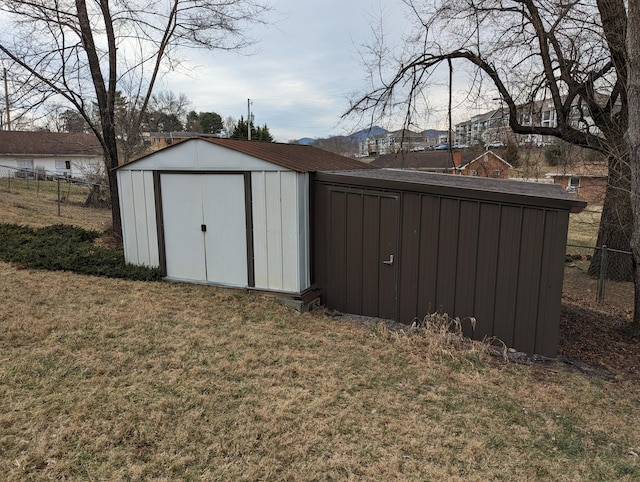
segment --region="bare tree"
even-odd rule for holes
[[[634,286],[635,303],[634,326],[638,333],[638,301],[640,297],[640,262],[640,142],[640,4],[632,0],[629,4],[628,19],[628,26],[626,42],[628,69],[627,90],[629,123],[627,134],[627,140],[629,147],[629,161],[631,173],[631,203],[633,211],[634,228],[631,241],[631,246],[636,266],[636,274]]]
[[[383,44],[384,36],[376,32],[376,42],[363,53],[369,70],[372,89],[353,101],[347,114],[364,113],[374,116],[393,114],[401,105],[407,125],[428,100],[429,89],[433,87],[439,66],[452,61],[456,72],[470,75],[475,89],[485,92],[488,98],[497,96],[508,111],[510,128],[517,134],[552,137],[599,152],[608,159],[609,176],[597,244],[628,251],[634,227],[631,200],[637,202],[631,183],[629,143],[624,138],[629,122],[629,110],[627,90],[628,58],[626,42],[628,21],[625,0],[436,0],[432,1],[404,0],[414,20],[413,29],[397,53]],[[608,256],[609,272],[618,272],[640,284],[640,251],[634,263],[620,255]],[[543,123],[540,114],[544,102],[550,102],[556,114],[556,123]],[[634,326],[640,331],[640,294],[635,301]],[[597,256],[590,268],[595,269],[601,259]]]
[[[195,47],[209,49],[238,50],[252,43],[247,33],[250,26],[262,22],[268,7],[259,0],[226,0],[222,2],[209,0],[93,0],[0,0],[0,9],[13,24],[11,29],[0,35],[0,54],[11,64],[11,69],[24,92],[40,97],[38,102],[54,97],[61,97],[79,112],[99,140],[104,152],[106,170],[109,178],[114,233],[121,235],[121,225],[116,174],[113,169],[118,166],[118,151],[116,117],[118,90],[127,92],[131,116],[128,132],[134,136],[149,103],[158,77],[164,70],[175,67],[178,62],[177,52],[182,47]],[[98,109],[97,121],[92,114],[94,103]]]
[[[223,129],[225,132],[227,137],[229,137],[233,132],[238,122],[238,120],[232,116],[228,116],[224,119],[223,124]]]

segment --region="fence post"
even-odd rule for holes
[[[600,262],[600,270],[598,284],[597,297],[597,301],[601,302],[604,298],[605,294],[605,283],[606,273],[607,251],[607,246],[603,244],[602,248],[602,252]]]
[[[57,181],[57,204],[58,216],[62,215],[61,214],[61,205],[60,207],[61,202],[60,183],[60,179],[58,176]]]

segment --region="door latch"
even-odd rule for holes
[[[388,260],[384,260],[383,263],[384,264],[389,265],[393,265],[394,261],[394,256],[395,255],[391,254]]]
[[[201,226],[201,230],[202,232],[206,232],[207,229],[205,224],[202,224]]]

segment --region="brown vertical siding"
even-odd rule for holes
[[[380,317],[391,319],[397,319],[398,294],[397,271],[399,264],[398,260],[399,254],[398,250],[399,226],[399,199],[395,197],[386,197],[380,197],[379,233],[380,241],[380,257],[376,260],[369,260],[373,263],[377,261],[379,268],[379,308],[378,312]],[[390,260],[392,255],[394,257],[393,264],[384,264],[382,260]]]
[[[361,313],[363,304],[363,249],[363,225],[362,221],[363,217],[363,197],[361,194],[347,193],[346,218],[347,242],[346,247],[346,299],[345,301],[346,311],[352,313]]]
[[[458,249],[459,207],[459,200],[445,198],[441,200],[441,212],[437,235],[438,235],[438,255],[437,278],[435,302],[435,310],[442,311],[453,314],[456,294],[455,290],[456,278]]]
[[[421,196],[413,193],[404,194],[401,227],[401,231],[400,268],[399,292],[400,296],[399,311],[399,320],[406,323],[410,323],[419,311],[419,295],[420,289],[418,284],[421,261],[420,239],[421,231]]]
[[[323,302],[329,307],[352,313],[395,319],[407,324],[437,309],[461,318],[474,317],[477,321],[474,337],[496,336],[508,346],[532,353],[555,356],[556,350],[568,212],[542,207],[518,205],[421,192],[385,190],[318,182],[315,192],[317,214],[316,231],[316,262],[317,283],[323,290]],[[394,266],[382,264],[394,253]],[[470,323],[463,321],[464,330],[470,334]]]
[[[418,245],[414,248],[420,253],[420,269],[418,273],[418,309],[410,316],[421,318],[425,315],[436,310],[436,291],[438,284],[438,248],[439,244],[438,229],[440,222],[440,198],[431,196],[420,196],[421,216],[420,237],[417,241]],[[409,317],[401,320],[406,323]],[[401,299],[400,305],[405,304]]]
[[[329,192],[329,210],[328,231],[331,235],[331,242],[329,245],[328,256],[332,261],[329,265],[329,279],[332,281],[326,285],[327,294],[327,298],[332,300],[332,304],[337,310],[346,311],[347,286],[345,277],[346,253],[346,198],[347,194],[333,190]]]
[[[436,292],[439,281],[437,277],[439,258],[439,242],[438,229],[441,214],[439,197],[425,196],[421,196],[421,232],[418,249],[420,258],[420,265],[418,284],[418,310],[411,316],[421,318],[428,313],[433,312],[438,308],[436,304]],[[408,321],[404,318],[403,323]]]
[[[558,320],[561,306],[561,300],[564,266],[564,260],[569,218],[567,213],[555,211],[546,211],[543,246],[540,293],[539,302],[539,321],[536,332],[536,353],[555,355],[557,347],[558,335],[558,330],[550,330],[548,326],[554,320]]]
[[[471,314],[475,313],[475,280],[477,276],[478,246],[479,216],[479,202],[462,200],[460,204],[460,217],[459,226],[455,288],[456,297],[453,312]],[[463,328],[466,336],[472,336],[471,327],[467,320],[463,320]]]
[[[363,251],[363,259],[379,259],[380,255],[379,219],[380,203],[378,197],[368,196],[363,199],[363,219],[362,219],[364,243],[362,247]],[[366,301],[363,304],[362,314],[366,316],[378,316],[379,310],[379,267],[378,263],[365,263],[363,266],[363,297]]]
[[[533,354],[535,347],[535,339],[538,316],[538,299],[540,295],[541,271],[543,248],[544,226],[544,211],[537,209],[523,208],[523,218],[517,287],[516,311],[514,321],[518,328],[514,332],[513,346],[518,346],[520,350]]]
[[[498,258],[496,284],[493,333],[508,345],[513,347],[513,337],[516,306],[517,278],[519,274],[520,239],[521,221],[522,215],[520,206],[502,206],[501,211]]]
[[[313,221],[313,229],[311,234],[313,238],[311,243],[312,247],[311,257],[312,261],[311,271],[313,275],[311,281],[312,285],[317,285],[318,280],[328,280],[328,262],[317,263],[313,260],[328,260],[326,236],[328,230],[327,221],[329,213],[327,207],[327,189],[317,184],[314,179],[312,192],[313,194],[313,201],[311,204],[311,218]]]
[[[496,204],[482,203],[479,210],[479,220],[478,243],[476,275],[474,281],[475,298],[474,313],[476,320],[476,335],[480,337],[493,335],[495,306],[497,299],[496,289],[497,285],[500,230],[500,206]]]

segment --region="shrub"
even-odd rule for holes
[[[7,262],[12,262],[28,268],[71,271],[82,274],[148,281],[161,279],[160,269],[137,266],[126,263],[122,253],[94,245],[93,241],[100,235],[97,231],[92,231],[68,225],[55,225],[42,228],[33,228],[10,224],[0,224],[0,259]]]
[[[556,166],[560,165],[563,161],[563,152],[562,148],[559,143],[554,143],[554,144],[547,146],[544,151],[545,160],[549,166]]]
[[[506,146],[503,156],[504,160],[506,161],[514,167],[520,167],[520,159],[517,145],[513,141],[509,141]]]

